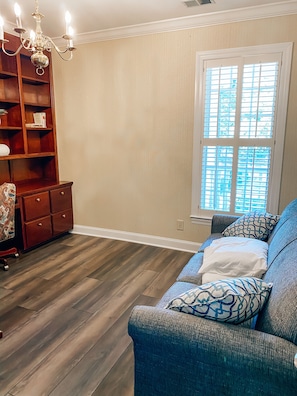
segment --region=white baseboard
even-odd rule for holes
[[[107,229],[77,225],[75,225],[71,233],[77,234],[86,235],[111,239],[120,240],[137,243],[149,245],[159,247],[166,248],[183,251],[196,253],[199,248],[202,244],[189,241],[173,239],[150,235],[129,232]]]

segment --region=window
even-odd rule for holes
[[[282,160],[292,47],[291,43],[197,53],[195,115],[193,166],[192,211],[192,220],[207,219],[215,213],[240,214],[259,209],[277,213],[280,189]]]

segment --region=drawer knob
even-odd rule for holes
[[[60,195],[64,196],[66,194],[64,193],[66,192],[62,191],[61,190]]]
[[[40,197],[36,198],[36,202],[40,202],[42,200],[39,198]]]
[[[38,223],[38,227],[42,227],[44,225],[41,223],[42,222]]]
[[[66,217],[65,213],[64,215],[63,213],[61,217],[65,219]]]

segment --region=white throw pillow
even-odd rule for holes
[[[213,241],[204,251],[203,263],[198,272],[198,273],[202,273],[202,283],[205,283],[227,278],[246,277],[254,277],[261,278],[267,269],[267,256],[268,244],[263,241],[255,239],[242,237],[224,237]]]

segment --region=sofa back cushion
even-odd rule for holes
[[[295,216],[297,216],[297,199],[296,199],[291,202],[286,207],[281,215],[279,220],[269,237],[268,239],[268,243],[271,244],[273,240],[279,233],[283,233],[283,230],[281,230],[285,223],[290,219]]]
[[[269,300],[259,315],[256,324],[256,329],[268,333],[276,335],[297,344],[297,200],[295,200],[285,209],[278,223],[269,239],[268,262],[268,269],[263,279],[267,282],[272,282],[273,286]]]

